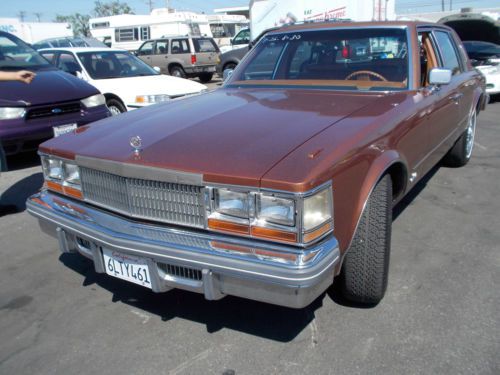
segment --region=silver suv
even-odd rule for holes
[[[162,73],[184,78],[189,77],[198,77],[201,82],[205,83],[211,81],[217,65],[220,60],[220,52],[218,47],[213,38],[200,36],[168,36],[160,39],[150,40],[143,43],[136,53],[139,58],[151,66],[155,67],[159,67]]]

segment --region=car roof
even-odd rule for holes
[[[291,31],[296,31],[316,29],[343,28],[356,28],[379,27],[399,27],[414,28],[422,26],[429,26],[450,29],[446,26],[441,24],[417,21],[386,21],[364,22],[340,21],[327,21],[325,22],[311,22],[299,23],[281,26],[277,29],[269,32],[272,33],[277,33]]]
[[[100,47],[54,47],[52,48],[45,48],[38,50],[38,52],[51,51],[64,51],[76,53],[83,52],[128,52],[127,50],[123,49],[116,48]]]

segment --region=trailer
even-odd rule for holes
[[[69,23],[36,22],[21,22],[15,18],[0,18],[0,31],[4,31],[14,35],[26,42],[32,44],[44,39],[53,38],[73,37],[73,31]]]
[[[223,14],[219,15],[207,15],[212,34],[215,41],[218,45],[222,52],[231,49],[231,41],[234,36],[241,30],[248,27],[249,21],[245,16],[239,15],[230,15]]]
[[[297,0],[292,2],[285,0],[250,0],[250,20],[251,40],[253,40],[264,30],[290,23],[348,19],[354,21],[378,21],[393,20],[396,18],[395,11],[395,0]]]
[[[136,51],[145,40],[161,38],[166,35],[202,35],[211,37],[212,35],[206,15],[189,12],[172,12],[165,8],[161,8],[152,10],[151,15],[140,15],[126,14],[113,16],[93,18],[89,20],[90,33],[95,38],[103,42],[111,47],[125,49],[131,51]]]

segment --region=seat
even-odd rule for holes
[[[166,52],[166,48],[163,46],[161,46],[157,49],[159,50],[159,54],[165,54]]]
[[[95,74],[97,78],[105,78],[109,76],[111,72],[111,70],[109,62],[101,60],[98,60],[95,65]]]

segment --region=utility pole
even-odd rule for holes
[[[25,22],[24,21],[26,15],[26,12],[24,11],[19,11],[18,16],[21,22]]]
[[[443,13],[445,9],[445,0],[441,0],[441,6]]]
[[[38,12],[35,12],[34,14],[37,19],[37,22],[41,22],[41,19],[42,13]]]
[[[450,5],[449,9],[451,12],[452,8],[452,0],[450,0]]]
[[[148,3],[150,14],[153,9],[154,5],[154,0],[146,0],[145,3],[146,1],[147,5]]]

